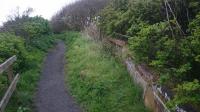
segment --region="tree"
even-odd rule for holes
[[[51,22],[52,27],[55,33],[56,32],[62,32],[64,30],[82,30],[85,26],[86,25],[90,22],[91,22],[92,18],[106,5],[107,1],[108,0],[80,0],[72,4],[68,5],[64,7],[56,14],[52,17]]]
[[[9,17],[11,18],[6,22],[2,24],[4,25],[0,28],[0,32],[8,32],[17,36],[23,37],[25,40],[26,44],[30,44],[32,38],[37,37],[43,34],[49,34],[47,33],[51,32],[50,26],[48,20],[45,19],[39,16],[31,17],[28,16],[33,12],[33,9],[31,8],[29,8],[26,10],[21,14],[19,14],[18,10],[16,13]]]

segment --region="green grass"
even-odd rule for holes
[[[138,86],[134,85],[131,79],[124,66],[113,57],[103,52],[103,48],[101,47],[101,43],[94,42],[89,38],[85,36],[82,36],[78,33],[72,32],[68,32],[66,36],[66,43],[68,47],[66,55],[67,60],[66,71],[66,82],[69,87],[72,94],[78,102],[79,102],[86,112],[146,112],[147,110],[143,104],[142,93],[141,89]]]

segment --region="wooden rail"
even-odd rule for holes
[[[14,56],[10,58],[0,65],[0,73],[1,75],[4,71],[5,72],[7,73],[7,77],[10,84],[4,96],[3,97],[0,102],[0,112],[4,112],[5,109],[9,101],[9,100],[11,97],[16,88],[17,83],[19,79],[19,74],[17,74],[14,78],[13,69],[12,67],[13,63],[18,59],[16,58],[18,57]]]

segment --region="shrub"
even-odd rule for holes
[[[169,102],[168,101],[168,106],[172,108],[175,106],[173,105],[183,105],[187,104],[192,105],[198,107],[200,105],[199,101],[200,103],[200,84],[198,80],[194,80],[193,82],[185,82],[181,84],[180,84],[175,88],[176,94],[173,100]]]
[[[24,69],[22,68],[26,68],[26,60],[27,52],[24,45],[24,40],[20,37],[7,33],[0,33],[0,63],[4,62],[6,60],[14,55],[18,56],[16,57],[18,58],[16,64],[17,62],[16,68],[21,71]]]
[[[191,85],[195,86],[198,85],[200,78],[199,74],[200,72],[200,21],[200,1],[198,0],[156,0],[111,0],[111,3],[103,10],[101,14],[100,25],[101,28],[106,34],[111,35],[114,33],[120,33],[128,36],[129,47],[133,54],[133,57],[140,63],[145,63],[152,67],[157,74],[159,74],[160,78],[158,82],[172,89],[177,88],[173,91],[176,93],[173,105],[175,107],[177,102],[178,105],[184,105],[184,103],[196,104],[200,100],[195,99],[199,91],[193,91]],[[184,86],[190,87],[186,90],[181,90],[180,88]]]
[[[46,51],[54,44],[55,40],[55,35],[42,35],[38,37],[35,37],[33,40],[32,38],[31,47],[36,48],[42,51]]]

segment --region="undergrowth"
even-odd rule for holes
[[[17,88],[12,97],[6,109],[6,112],[16,112],[17,109],[17,112],[32,112],[34,107],[33,102],[36,88],[38,80],[39,80],[40,72],[41,67],[43,58],[45,54],[45,53],[39,50],[35,49],[34,52],[30,52],[29,55],[32,60],[33,62],[34,60],[34,66],[32,66],[32,69],[29,69],[20,74],[20,78],[19,82],[17,86]]]
[[[66,73],[66,82],[69,87],[72,94],[81,105],[83,109],[87,112],[146,112],[147,110],[143,104],[142,95],[142,91],[138,86],[134,85],[124,66],[113,57],[103,52],[103,48],[101,47],[101,43],[95,42],[85,36],[81,36],[79,33],[71,32],[65,36],[67,40],[66,43],[68,45],[68,49],[66,55],[67,60]]]
[[[23,69],[24,70],[19,70],[19,69],[16,71],[22,71],[18,74],[20,74],[20,79],[17,85],[17,88],[11,98],[7,106],[5,111],[8,112],[34,112],[35,107],[34,102],[35,95],[38,81],[39,81],[40,74],[42,66],[43,60],[49,48],[51,48],[54,44],[55,38],[53,38],[57,35],[43,35],[42,38],[37,38],[32,44],[28,46],[26,56],[26,60],[23,60],[26,65],[28,65],[21,69]]]

